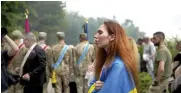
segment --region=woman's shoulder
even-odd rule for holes
[[[113,63],[112,64],[112,68],[116,68],[118,70],[123,70],[125,67],[123,60],[118,56],[116,56]]]

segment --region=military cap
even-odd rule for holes
[[[87,38],[87,34],[85,33],[81,33],[80,36],[82,38]]]
[[[64,32],[57,32],[57,37],[60,39],[64,39],[65,35]]]
[[[22,33],[20,33],[22,32],[18,30],[14,30],[12,33],[12,38],[13,40],[18,39],[22,39],[24,37]]]
[[[47,33],[45,32],[39,32],[38,37],[40,39],[46,39],[47,37]]]

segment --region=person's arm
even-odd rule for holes
[[[11,38],[8,38],[10,37],[6,35],[5,34],[4,39],[6,39],[7,43],[9,44],[12,49],[10,51],[9,50],[7,54],[9,55],[7,56],[12,56],[16,54],[16,53],[19,49],[17,45],[15,43]]]
[[[69,66],[70,76],[73,75],[73,58],[74,60],[73,50],[70,46],[68,50],[68,56],[69,54],[68,58],[69,64],[68,63]]]
[[[45,71],[46,65],[46,57],[45,52],[42,48],[42,50],[38,50],[37,52],[37,56],[38,60],[37,61],[41,64],[31,72],[29,72],[30,77],[36,75],[34,74],[38,74],[42,72],[43,71]]]
[[[166,53],[162,50],[161,49],[158,53],[156,60],[158,62],[159,62],[157,73],[156,78],[156,82],[159,82],[161,78],[163,75],[165,63],[167,59]]]
[[[47,59],[47,63],[48,71],[49,75],[48,73],[49,76],[47,77],[51,78],[52,76],[52,70],[53,72],[52,68],[53,60],[53,55],[52,57],[53,53],[52,55],[52,49],[49,47],[47,50],[47,57],[46,55]]]

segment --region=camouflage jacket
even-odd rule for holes
[[[47,61],[46,66],[46,73],[47,79],[51,78],[52,74],[51,75],[52,71],[52,67],[53,61],[52,51],[51,47],[43,43],[37,43],[45,50],[46,56],[46,60],[47,58],[46,63]]]
[[[60,66],[56,69],[55,70],[55,71],[57,75],[59,74],[63,75],[61,74],[70,74],[71,72],[70,73],[71,69],[71,65],[72,61],[73,60],[71,56],[72,56],[72,49],[73,48],[69,47],[66,52],[62,60],[61,64],[58,65]],[[58,59],[60,56],[60,54],[64,46],[65,45],[63,45],[59,43],[55,45],[52,47],[53,62],[54,63],[56,63]]]
[[[87,42],[82,42],[76,45],[75,48],[76,62],[74,64],[74,68],[75,70],[77,75],[85,75],[86,73],[86,71],[89,65],[92,64],[92,63],[95,59],[95,53],[94,46],[90,44],[89,43],[88,51],[84,58],[83,59],[80,63],[81,64],[77,64],[77,62],[82,54],[86,45],[88,42],[86,41]]]
[[[10,64],[8,66],[8,70],[13,74],[19,75],[19,71],[21,64],[23,61],[24,57],[26,54],[28,50],[25,46],[24,43],[22,46],[13,58],[10,62]],[[20,46],[20,45],[19,44],[19,46]],[[8,50],[9,52],[9,49]],[[10,48],[10,50],[11,50],[11,49]]]

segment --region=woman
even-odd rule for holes
[[[98,48],[96,57],[95,70],[95,80],[92,82],[88,92],[91,93],[137,93],[137,91],[136,87],[138,87],[138,78],[137,61],[135,56],[134,58],[134,50],[133,52],[129,41],[125,31],[124,30],[117,22],[113,21],[106,21],[105,23],[100,26],[97,32],[94,37],[95,38],[95,42]],[[95,85],[95,90],[94,88]]]

